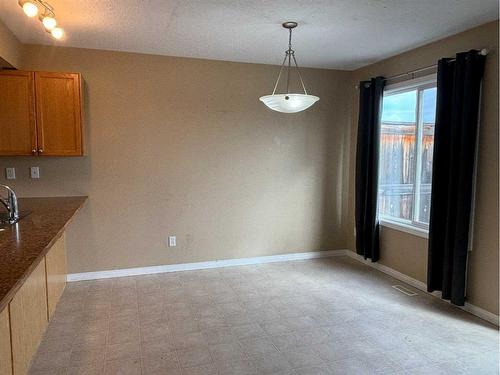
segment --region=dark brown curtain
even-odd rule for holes
[[[437,290],[442,291],[442,298],[450,300],[453,304],[464,305],[465,300],[467,259],[473,190],[473,182],[481,82],[484,69],[485,56],[480,55],[476,50],[457,54],[455,59],[441,59],[438,64],[437,87],[437,98],[432,185],[429,237],[428,270],[427,288],[429,292]]]
[[[366,259],[370,258],[374,263],[379,260],[379,225],[377,221],[378,162],[379,156],[379,129],[383,91],[385,81],[383,77],[377,77],[367,81],[359,82],[359,111],[356,158],[355,205],[356,243],[356,251]]]

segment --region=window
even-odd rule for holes
[[[399,225],[404,228],[412,228],[423,232],[427,231],[429,222],[432,174],[433,149],[436,101],[436,77],[432,76],[395,85],[387,86],[384,92],[380,136],[379,182],[378,195],[378,204],[379,216],[382,222]]]

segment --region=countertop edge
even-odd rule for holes
[[[83,200],[81,204],[76,209],[70,217],[57,233],[45,247],[26,270],[20,279],[18,279],[14,285],[4,297],[0,302],[0,312],[7,308],[10,303],[17,292],[21,287],[34,270],[40,263],[45,256],[59,238],[60,238],[67,227],[72,221],[74,217],[88,201],[88,196],[74,196],[74,198],[82,198]]]

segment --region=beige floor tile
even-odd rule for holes
[[[111,344],[107,345],[106,350],[106,361],[110,361],[126,359],[136,359],[141,357],[141,345],[139,340],[135,341],[131,341],[123,343]]]
[[[178,356],[179,363],[182,368],[200,366],[210,364],[213,362],[210,352],[209,348],[206,346],[199,346],[186,349],[180,349],[176,350],[177,358]]]
[[[99,332],[94,332],[82,334],[77,335],[73,344],[73,350],[89,350],[93,349],[102,348],[105,346],[107,337],[107,331],[101,331]]]
[[[141,341],[141,352],[143,357],[148,356],[160,356],[165,353],[169,352],[175,349],[174,344],[170,337],[163,337],[148,341]]]
[[[67,371],[65,367],[61,368],[45,369],[33,369],[33,368],[29,370],[28,375],[66,375]]]
[[[243,360],[241,361],[233,361],[225,363],[217,363],[218,370],[220,375],[257,375],[259,374],[258,370],[252,362],[251,360]]]
[[[73,323],[59,323],[52,320],[49,324],[46,331],[45,330],[44,339],[49,339],[63,337],[75,337],[78,331],[81,322],[77,324]]]
[[[235,301],[233,302],[221,303],[216,305],[217,310],[222,314],[225,315],[229,315],[237,313],[242,313],[246,311],[246,309],[243,304],[239,301]]]
[[[444,302],[420,292],[417,297],[406,297],[393,289],[394,279],[345,257],[332,258],[152,275],[68,284],[38,352],[30,375],[36,371],[43,375],[64,373],[93,375],[102,372],[105,363],[107,373],[129,373],[181,375],[180,365],[185,366],[184,374],[211,373],[216,365],[220,375],[300,374],[367,373],[451,373],[498,374],[498,329]],[[370,320],[364,319],[368,309]],[[369,290],[361,286],[370,284]]]
[[[109,328],[109,319],[105,319],[86,321],[82,322],[77,331],[78,335],[83,335],[90,334],[98,332],[106,332]]]
[[[204,316],[198,318],[198,326],[200,330],[222,329],[229,327],[225,318],[221,316]]]
[[[171,350],[172,351],[165,351],[160,355],[156,355],[146,356],[142,358],[142,367],[144,372],[148,374],[150,373],[152,374],[161,373],[168,374],[172,371],[180,368],[180,364],[177,355],[175,351]]]
[[[102,375],[104,371],[104,362],[96,362],[98,363],[94,363],[78,366],[71,366],[67,368],[67,372],[66,375]]]
[[[265,337],[260,337],[258,338],[252,338],[248,339],[240,340],[240,343],[242,350],[246,355],[251,356],[276,353],[279,351],[269,338]]]
[[[197,366],[195,367],[183,368],[181,372],[182,375],[219,375],[219,373],[217,367],[213,364],[209,364],[207,365]]]
[[[222,328],[206,329],[201,331],[205,339],[206,344],[212,344],[231,343],[237,341],[237,338],[234,336],[232,331],[226,327]]]
[[[300,341],[297,336],[295,332],[279,335],[274,335],[268,336],[268,337],[273,344],[281,351],[286,351],[293,350],[299,347],[300,345]]]
[[[124,343],[132,341],[140,341],[140,331],[138,326],[126,326],[128,327],[114,328],[115,329],[110,328],[108,335],[108,344],[113,344]]]
[[[408,370],[403,374],[411,375],[426,375],[430,374],[435,375],[477,375],[475,374],[485,375],[489,373],[481,372],[477,373],[473,372],[469,372],[465,369],[462,368],[458,362],[445,362],[447,363],[435,364],[431,364],[421,367],[415,368]],[[497,371],[492,374],[498,374],[498,371]]]
[[[238,313],[226,315],[225,314],[224,318],[228,326],[233,327],[251,324],[256,323],[256,322],[252,316],[245,312],[241,313]]]
[[[31,371],[37,371],[51,369],[56,369],[63,368],[68,366],[70,362],[70,352],[53,352],[49,353],[37,353],[33,359],[31,365]]]
[[[140,326],[140,335],[142,341],[151,341],[156,339],[165,338],[171,338],[172,334],[166,322],[161,323],[159,322],[149,324]]]
[[[181,319],[174,321],[169,321],[168,326],[173,335],[176,336],[187,334],[195,332],[200,332],[201,330],[198,321],[192,317],[188,317],[187,319]]]
[[[76,350],[72,350],[69,363],[70,366],[79,366],[91,364],[96,363],[102,363],[105,358],[105,348],[103,347],[101,348],[92,349]]]
[[[207,341],[203,333],[201,332],[195,332],[183,334],[172,334],[172,346],[177,349],[187,349],[193,347],[203,346],[207,344]]]
[[[106,362],[104,368],[104,375],[142,375],[141,363],[141,359],[130,359],[128,360],[119,360]]]
[[[288,334],[293,332],[293,328],[289,326],[287,321],[286,320],[278,319],[279,320],[263,322],[259,323],[260,325],[263,329],[268,335],[273,336]]]
[[[242,340],[243,339],[254,338],[266,336],[266,332],[262,329],[260,325],[256,323],[251,323],[253,324],[249,324],[238,326],[233,327],[232,330],[233,335],[238,339]]]
[[[222,344],[217,344],[209,346],[211,354],[213,359],[217,364],[226,363],[237,361],[241,361],[247,359],[247,356],[239,344],[240,343],[224,343]]]
[[[302,347],[292,351],[287,351],[282,353],[293,369],[319,367],[327,364],[325,362],[319,355],[319,354],[312,349],[306,347]]]
[[[268,374],[272,374],[280,372],[291,372],[292,368],[290,364],[282,354],[278,353],[273,353],[271,354],[267,354],[252,356],[250,359],[259,372],[259,373],[264,375]]]
[[[48,337],[46,334],[40,345],[38,352],[43,353],[58,352],[71,351],[73,343],[75,340],[75,336],[70,336]]]
[[[297,375],[332,375],[333,371],[330,367],[326,366],[322,366],[318,367],[314,367],[298,369],[295,369],[294,374]]]

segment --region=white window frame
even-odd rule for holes
[[[401,93],[414,90],[418,88],[417,96],[416,125],[416,160],[413,193],[413,198],[412,220],[402,219],[390,216],[381,215],[377,212],[378,218],[381,225],[387,227],[428,239],[428,224],[420,222],[415,220],[417,210],[419,206],[419,196],[420,184],[416,182],[421,180],[421,156],[423,121],[420,117],[422,109],[422,96],[424,90],[436,86],[437,80],[437,75],[433,74],[388,85],[385,87],[383,95]],[[377,195],[377,205],[378,203],[378,193]]]

